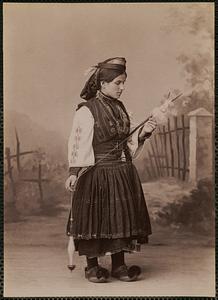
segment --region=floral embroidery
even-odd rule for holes
[[[72,161],[75,163],[78,156],[79,145],[80,139],[81,141],[81,136],[82,128],[79,126],[78,126],[75,131],[75,136],[74,140],[75,142],[72,147],[73,149],[71,153],[72,157]]]

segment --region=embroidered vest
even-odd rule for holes
[[[118,100],[109,98],[100,92],[95,97],[86,102],[79,103],[77,110],[78,109],[83,106],[88,107],[92,114],[94,119],[94,127],[93,146],[94,152],[96,156],[103,155],[108,152],[112,149],[127,136],[130,131],[130,120],[127,112],[122,102]],[[120,159],[121,154],[123,150],[127,159],[129,160],[129,154],[127,150],[127,145],[128,144],[124,143],[111,154],[113,154],[112,159]]]

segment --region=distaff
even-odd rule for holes
[[[132,136],[140,127],[144,126],[142,129],[141,134],[143,137],[144,131],[148,134],[148,131],[147,126],[152,128],[152,130],[155,126],[155,124],[160,122],[161,121],[157,122],[159,120],[161,120],[163,115],[166,114],[168,108],[170,104],[182,96],[182,93],[172,99],[168,100],[160,106],[154,109],[150,116],[148,117],[138,125],[120,142],[101,159],[93,165],[89,167],[82,172],[80,176],[90,169],[98,164],[108,157],[116,148],[120,146],[128,140],[130,136]],[[74,185],[76,179],[77,178],[73,175],[71,176],[75,177],[75,178],[72,183],[70,180],[71,177],[68,178],[65,185],[66,189],[72,192],[73,191],[71,187]],[[78,177],[77,180],[79,179]]]
[[[180,94],[174,98],[166,101],[165,103],[153,110],[153,111],[149,117],[148,117],[142,122],[138,125],[134,129],[128,136],[127,139],[130,136],[141,127],[147,122],[149,122],[149,120],[153,118],[154,118],[157,122],[160,117],[161,119],[161,115],[165,114],[170,104],[176,100],[183,95],[182,93]],[[125,141],[120,142],[122,143]]]

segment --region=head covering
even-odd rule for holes
[[[97,92],[100,88],[100,82],[103,81],[109,82],[126,71],[126,62],[125,58],[121,57],[114,57],[116,58],[111,58],[99,63],[95,66],[91,68],[94,72],[90,77],[85,84],[84,88],[82,90],[80,95],[82,99],[88,100],[95,96]]]

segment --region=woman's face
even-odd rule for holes
[[[126,75],[125,73],[118,76],[110,82],[102,81],[101,84],[101,91],[106,95],[113,98],[118,99],[121,95],[124,89],[124,84],[126,79]]]

